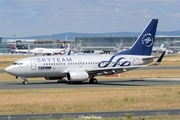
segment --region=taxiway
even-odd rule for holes
[[[29,81],[29,84],[27,85],[22,84],[22,81],[20,80],[8,82],[0,82],[0,89],[39,89],[56,88],[80,88],[97,87],[129,87],[146,86],[159,86],[166,85],[164,86],[175,85],[180,85],[180,78],[155,78],[137,79],[112,79],[114,80],[110,79],[106,78],[108,79],[100,80],[99,80],[97,84],[89,84],[89,82],[77,83],[70,83],[64,80],[58,81],[45,81],[47,80],[41,81]]]

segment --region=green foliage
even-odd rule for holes
[[[123,101],[128,102],[129,101],[129,97],[125,96],[127,97],[123,98]]]
[[[128,113],[125,114],[125,115],[127,119],[132,119],[133,115],[134,114]]]
[[[143,117],[141,118],[140,116],[139,120],[145,120],[145,118]]]

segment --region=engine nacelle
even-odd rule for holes
[[[62,79],[64,77],[43,77],[47,80],[55,80]]]
[[[82,70],[78,70],[76,71],[72,70],[68,72],[66,76],[66,79],[69,81],[84,81],[88,80],[89,76],[89,75],[86,71]]]
[[[55,54],[53,53],[47,53],[43,54],[43,56],[50,56]]]

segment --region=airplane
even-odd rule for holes
[[[62,43],[59,48],[34,48],[33,50],[29,51],[35,55],[40,55],[38,54],[47,55],[56,55],[57,54],[64,55],[66,51],[67,50],[63,47],[65,46],[64,43]]]
[[[164,47],[164,43],[163,45],[162,43],[160,47],[153,47],[153,48],[152,52],[155,53],[163,53],[161,52],[166,51],[166,54],[173,54],[173,51]]]
[[[163,51],[167,48],[164,48],[164,44],[160,44],[162,45],[159,47],[154,46],[152,50],[153,54],[155,52]]]
[[[153,44],[154,44],[155,37],[158,21],[158,19],[152,19],[145,28],[135,42],[131,48],[125,51],[122,51],[113,55],[86,55],[70,56],[72,55],[66,56],[37,56],[24,58],[16,61],[14,63],[7,67],[5,69],[6,72],[23,80],[23,84],[28,84],[27,78],[36,77],[43,77],[47,80],[57,80],[65,78],[69,82],[79,82],[88,81],[89,79],[89,83],[93,84],[97,83],[97,79],[94,77],[99,76],[101,76],[114,74],[126,72],[132,70],[143,67],[147,67],[147,64],[151,63],[155,57],[151,56]],[[163,53],[156,62],[155,65],[158,65],[161,61],[164,55]]]
[[[31,50],[27,49],[29,50],[23,49],[18,49],[16,46],[12,51],[11,49],[12,52],[21,53],[30,53]]]
[[[62,43],[59,48],[35,48],[31,50],[20,50],[16,48],[13,50],[14,52],[27,53],[31,53],[35,55],[40,55],[38,54],[47,55],[54,55],[59,54],[64,55],[66,53],[66,49],[63,47],[65,46],[64,43]]]

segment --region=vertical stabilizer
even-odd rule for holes
[[[65,48],[65,43],[64,42],[58,47],[61,49]]]
[[[158,22],[158,19],[152,19],[145,28],[137,39],[136,41],[130,49],[125,51],[119,52],[118,54],[136,55],[151,55],[152,51],[152,48],[154,43],[156,31]]]

